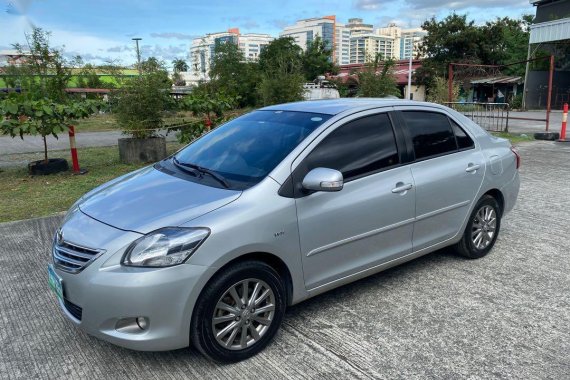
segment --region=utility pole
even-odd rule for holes
[[[141,64],[141,60],[139,46],[139,41],[143,39],[141,38],[136,37],[131,39],[136,42],[137,63],[137,67],[139,72],[139,76],[142,75]]]

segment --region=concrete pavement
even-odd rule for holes
[[[458,257],[449,250],[440,251],[309,300],[289,309],[280,332],[267,349],[252,359],[237,364],[221,365],[209,362],[192,349],[158,353],[142,353],[119,348],[85,335],[66,320],[47,284],[46,266],[49,260],[51,238],[62,217],[55,217],[0,224],[0,379],[7,379],[276,379],[392,379],[461,378],[570,379],[570,243],[567,237],[570,230],[570,165],[570,146],[550,142],[536,141],[520,145],[522,160],[520,197],[515,209],[505,217],[497,244],[489,256],[480,260],[470,261]]]

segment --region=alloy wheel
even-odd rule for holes
[[[471,236],[473,245],[480,250],[487,248],[492,241],[495,235],[496,229],[497,216],[494,208],[490,206],[486,205],[479,209],[475,216],[472,226],[472,231]]]
[[[212,318],[212,329],[217,342],[223,347],[230,350],[241,350],[251,346],[260,340],[268,330],[275,316],[275,295],[272,289],[262,280],[250,278],[236,283],[226,290],[216,304]]]

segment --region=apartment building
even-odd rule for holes
[[[378,53],[382,55],[383,58],[395,58],[396,54],[395,50],[398,45],[395,43],[395,39],[389,36],[383,36],[371,33],[366,34],[358,34],[350,36],[350,64],[363,64],[375,58]]]
[[[376,34],[385,36],[389,36],[393,38],[396,45],[397,45],[394,50],[395,54],[394,59],[409,59],[412,54],[414,58],[418,57],[419,52],[419,48],[423,39],[427,34],[427,32],[420,28],[403,29],[395,24],[390,24],[386,27],[376,29]]]
[[[336,17],[334,16],[326,16],[318,18],[311,18],[297,21],[294,25],[288,26],[280,33],[280,37],[292,37],[297,45],[301,47],[305,51],[312,41],[318,36],[320,37],[328,48],[335,50]]]
[[[385,58],[391,58],[396,60],[409,59],[411,55],[417,56],[419,46],[423,38],[427,33],[420,28],[404,29],[394,24],[374,30],[374,25],[365,23],[362,18],[350,18],[347,23],[337,22],[335,15],[299,20],[294,25],[288,26],[280,33],[280,37],[292,37],[297,45],[306,50],[308,45],[319,35],[333,52],[333,61],[339,65],[364,63],[373,58],[379,53]]]
[[[335,32],[334,47],[333,56],[334,62],[338,65],[343,65],[350,64],[350,37],[351,35],[350,28],[346,25],[342,23],[336,23]]]
[[[184,78],[187,82],[196,83],[202,80],[210,80],[208,75],[216,46],[225,43],[231,43],[236,44],[243,53],[246,60],[257,60],[263,48],[269,44],[274,38],[267,34],[251,33],[241,34],[238,28],[232,28],[225,32],[211,33],[193,40],[190,49],[190,65],[188,74]]]

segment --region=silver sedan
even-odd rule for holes
[[[440,105],[396,100],[364,99],[338,99],[285,104],[262,108],[228,122],[160,162],[118,178],[86,194],[72,207],[54,238],[53,261],[48,267],[49,281],[62,308],[73,324],[97,337],[134,350],[171,350],[194,344],[204,354],[217,361],[238,361],[256,354],[270,342],[281,324],[286,307],[331,289],[448,246],[454,246],[459,254],[473,260],[489,254],[499,234],[502,217],[513,208],[518,194],[520,157],[507,140],[492,136],[464,116]]]

